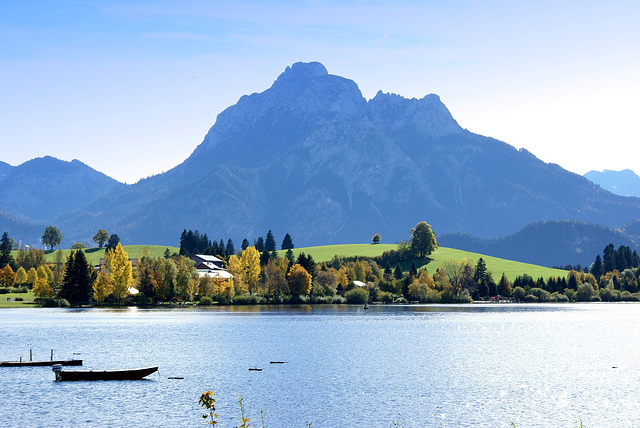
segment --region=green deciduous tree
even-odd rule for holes
[[[372,238],[373,245],[374,244],[379,244],[381,241],[381,237],[379,233],[376,233]]]
[[[48,246],[52,249],[60,244],[61,240],[62,240],[62,236],[59,230],[54,226],[47,226],[43,235],[41,238],[43,245]]]
[[[20,248],[16,257],[16,263],[20,266],[24,267],[24,269],[28,270],[33,267],[37,268],[42,265],[46,262],[45,258],[46,256],[43,250],[32,247],[28,248]]]
[[[93,237],[92,239],[100,248],[104,246],[105,243],[107,243],[110,237],[107,231],[106,230],[101,228]]]
[[[175,260],[176,266],[176,285],[177,293],[188,300],[192,300],[198,279],[198,274],[194,262],[189,258],[184,256],[180,256]]]
[[[430,225],[424,221],[418,223],[415,228],[411,229],[411,233],[410,244],[412,251],[420,257],[425,257],[431,254],[438,246],[434,232],[432,230]]]

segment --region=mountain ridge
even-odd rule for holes
[[[584,177],[595,183],[605,189],[615,194],[623,196],[640,197],[640,177],[631,170],[627,169],[620,171],[606,170],[598,171],[593,170],[586,173]]]
[[[123,243],[176,244],[182,229],[197,229],[211,236],[252,239],[270,230],[279,237],[289,232],[299,246],[338,243],[368,242],[373,234],[380,233],[387,243],[408,238],[409,228],[426,219],[438,234],[467,232],[486,239],[511,234],[534,222],[549,220],[576,220],[618,227],[640,217],[640,199],[616,196],[585,179],[554,164],[546,164],[527,151],[462,128],[435,93],[416,100],[380,91],[367,101],[354,81],[330,74],[320,63],[296,63],[286,69],[266,91],[242,96],[236,104],[225,109],[190,156],[171,170],[110,191],[70,214],[64,213],[54,221],[74,241],[86,240],[101,227],[119,235]]]
[[[640,202],[620,199],[556,165],[542,163],[529,152],[461,128],[436,94],[417,100],[380,92],[367,102],[353,81],[329,74],[321,63],[297,63],[285,70],[266,91],[242,96],[237,103],[221,112],[201,143],[185,161],[167,172],[127,187],[128,197],[108,197],[92,205],[111,205],[95,220],[110,222],[122,238],[140,236],[170,239],[143,226],[152,218],[165,224],[159,207],[172,212],[175,224],[160,227],[176,236],[186,227],[237,239],[261,235],[268,229],[297,236],[301,244],[360,242],[381,231],[395,240],[406,238],[408,229],[424,218],[442,232],[468,232],[487,238],[509,234],[536,220],[574,219],[618,226],[640,215]],[[128,221],[113,222],[126,216]]]
[[[90,201],[117,187],[120,183],[104,174],[93,169],[80,161],[75,159],[69,162],[60,160],[50,155],[32,159],[10,169],[0,180],[0,208],[16,217],[22,218],[30,222],[49,222],[67,212],[81,209]]]

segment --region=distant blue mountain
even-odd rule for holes
[[[576,265],[589,266],[608,244],[612,243],[616,248],[623,244],[637,250],[639,246],[626,234],[620,231],[600,225],[573,221],[547,221],[530,224],[513,234],[495,239],[484,239],[475,237],[468,234],[446,234],[437,238],[440,245],[512,260],[551,267],[556,266]]]
[[[605,170],[601,171],[603,172],[593,170],[586,173],[584,177],[599,185],[603,188],[615,194],[623,196],[629,196],[640,197],[640,177],[632,171],[628,169],[620,171]]]
[[[0,161],[0,180],[2,180],[14,167],[7,163]]]
[[[35,158],[15,167],[4,168],[0,164],[0,211],[5,212],[0,218],[0,232],[7,231],[17,239],[27,239],[27,237],[19,237],[19,232],[14,230],[19,224],[22,231],[28,225],[46,224],[67,213],[79,210],[98,197],[114,189],[124,187],[124,185],[77,160],[69,162],[48,156],[40,158]],[[34,244],[30,236],[29,243]]]

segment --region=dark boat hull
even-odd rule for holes
[[[125,380],[139,380],[157,371],[158,367],[150,367],[146,368],[117,370],[85,370],[63,371],[56,371],[56,381],[90,381]]]
[[[77,366],[82,365],[83,360],[70,359],[68,360],[57,360],[35,361],[0,361],[0,367],[17,367],[40,366],[52,366],[57,364],[67,366]]]

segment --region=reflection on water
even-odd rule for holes
[[[254,426],[259,426],[260,407],[265,412],[267,427],[304,427],[306,421],[313,421],[313,427],[390,426],[395,419],[408,427],[511,426],[507,420],[524,427],[574,426],[576,414],[589,426],[633,426],[640,416],[637,346],[640,335],[640,304],[534,305],[474,304],[470,305],[370,306],[369,311],[357,306],[255,306],[155,309],[8,309],[0,311],[0,360],[27,359],[31,348],[35,359],[47,359],[54,348],[56,358],[84,358],[84,369],[129,368],[158,365],[160,373],[143,382],[98,382],[56,383],[49,367],[0,368],[0,424],[6,426],[204,426],[197,400],[203,391],[214,390],[223,426],[236,426],[239,414],[235,400],[241,393]]]

